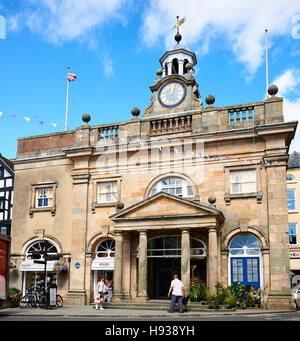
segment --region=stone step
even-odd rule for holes
[[[161,310],[165,311],[169,310],[170,306],[170,300],[150,300],[145,303],[139,303],[135,301],[129,301],[113,302],[109,303],[107,302],[103,304],[107,308],[115,309],[138,310],[157,310],[161,311]],[[200,302],[188,302],[187,306],[187,310],[193,312],[201,312],[205,311],[207,312],[215,309],[209,309],[207,305]],[[217,311],[226,309],[226,311],[232,311],[232,309],[227,309],[225,306],[215,310]],[[175,305],[175,311],[179,310],[178,309],[178,304]]]

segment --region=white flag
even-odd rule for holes
[[[0,118],[2,116],[3,112],[0,112]]]
[[[31,120],[30,118],[26,117],[23,118],[28,122]]]
[[[57,124],[56,123],[52,123],[50,124],[54,127],[57,127]]]

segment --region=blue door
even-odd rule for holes
[[[231,283],[235,282],[246,285],[252,285],[256,291],[260,287],[259,264],[259,257],[231,257]]]

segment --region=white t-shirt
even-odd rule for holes
[[[102,283],[100,280],[98,288],[98,292],[105,292],[106,290],[106,286],[104,280]]]
[[[172,280],[171,285],[173,288],[172,295],[178,296],[182,296],[183,294],[183,293],[182,289],[184,285],[183,284],[181,280],[180,282],[180,280],[176,278],[177,279]]]

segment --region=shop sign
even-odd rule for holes
[[[290,251],[290,258],[300,258],[300,251],[296,250],[298,251]]]
[[[75,268],[78,269],[80,268],[80,263],[78,262],[75,263]]]
[[[100,258],[95,258],[92,263],[92,270],[114,270],[114,257],[98,257]]]
[[[45,270],[45,266],[46,265],[42,264],[33,263],[33,261],[23,261],[20,265],[19,271],[43,271]],[[49,261],[47,262],[46,271],[53,271],[53,269],[55,261]]]

